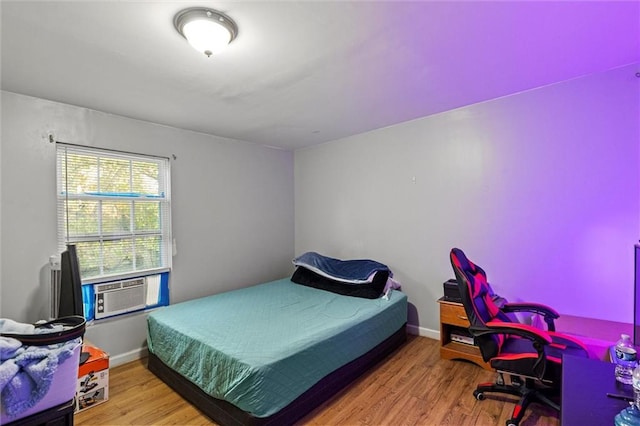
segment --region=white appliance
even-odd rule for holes
[[[99,319],[145,308],[147,304],[146,279],[143,277],[113,282],[98,284],[94,284],[95,300],[95,318]]]

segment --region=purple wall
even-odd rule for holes
[[[295,152],[296,254],[312,249],[336,257],[372,257],[391,266],[413,304],[410,321],[428,333],[439,330],[437,300],[442,294],[442,282],[453,276],[448,257],[449,250],[457,245],[473,260],[485,268],[496,291],[511,300],[526,300],[549,304],[564,314],[631,323],[633,319],[633,246],[640,236],[640,78],[636,78],[640,63],[569,80]]]

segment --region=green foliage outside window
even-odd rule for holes
[[[83,279],[165,267],[168,261],[168,209],[166,169],[169,165],[166,160],[153,158],[146,160],[125,155],[101,153],[97,154],[78,152],[65,147],[63,152],[59,152],[59,204],[65,242],[76,244]]]

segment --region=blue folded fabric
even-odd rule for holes
[[[49,392],[54,375],[59,365],[72,355],[75,348],[82,343],[80,338],[54,345],[44,346],[25,346],[15,339],[7,337],[0,337],[0,401],[3,411],[10,417],[14,417],[34,406]],[[0,332],[10,333],[24,332],[27,325],[8,320],[0,319]],[[46,330],[34,329],[32,325],[30,329],[37,334],[46,332]]]
[[[385,265],[376,261],[368,259],[346,260],[341,260],[324,256],[314,252],[307,252],[292,260],[295,266],[302,266],[328,278],[347,283],[357,284],[370,283],[375,273],[381,271],[388,271],[390,277],[393,275],[390,269]]]

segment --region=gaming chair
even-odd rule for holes
[[[495,305],[490,294],[485,270],[470,261],[461,249],[453,248],[450,253],[450,259],[456,278],[465,310],[470,323],[469,330],[475,338],[483,359],[499,373],[496,382],[479,384],[473,394],[479,400],[483,400],[485,393],[494,392],[515,395],[520,398],[512,413],[512,417],[506,422],[506,426],[517,426],[522,419],[526,409],[531,402],[541,403],[560,411],[560,406],[557,400],[559,395],[563,354],[588,357],[588,350],[582,342],[570,336],[555,332],[554,320],[560,317],[554,310],[544,305],[532,303],[506,303],[500,308]],[[507,315],[516,312],[529,312],[543,316],[548,330],[542,330],[535,327],[517,322],[514,315]],[[510,375],[510,384],[505,383],[504,374]]]

